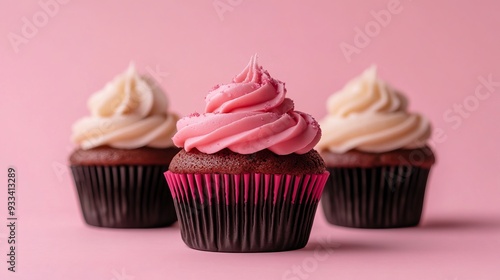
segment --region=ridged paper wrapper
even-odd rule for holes
[[[414,166],[402,165],[400,166],[382,166],[370,168],[327,168],[331,175],[327,181],[322,197],[322,204],[325,216],[329,223],[336,225],[359,228],[384,228],[407,227],[419,225],[424,201],[425,190],[430,169]]]
[[[222,252],[253,252],[282,251],[302,248],[307,244],[317,207],[328,173],[303,175],[284,175],[253,173],[247,174],[181,174],[168,171],[165,176],[174,200],[175,207],[180,224],[182,240],[191,248],[200,250]]]
[[[71,169],[78,194],[83,215],[87,224],[100,227],[121,228],[149,228],[169,226],[177,220],[172,197],[162,174],[168,169],[168,165],[130,165],[108,166],[95,166],[73,165]]]

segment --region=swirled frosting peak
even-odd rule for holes
[[[193,114],[178,121],[177,126],[178,131],[173,138],[174,144],[188,151],[195,148],[204,153],[211,154],[227,148],[234,152],[242,154],[249,154],[266,149],[280,155],[295,153],[302,154],[309,152],[316,144],[321,136],[321,131],[318,124],[310,115],[294,110],[293,100],[285,97],[286,91],[284,83],[271,77],[268,72],[258,65],[256,55],[254,55],[244,70],[234,78],[231,83],[215,86],[206,97],[205,114]]]
[[[341,90],[330,97],[327,101],[328,114],[320,123],[323,129],[323,136],[316,147],[319,150],[328,150],[335,153],[343,153],[354,149],[366,152],[380,153],[400,149],[411,149],[425,146],[431,134],[431,127],[429,121],[419,114],[407,112],[408,101],[405,97],[383,81],[377,78],[376,66],[366,69],[362,75],[352,80]]]
[[[115,148],[132,149],[146,146],[158,148],[173,146],[171,138],[175,131],[175,124],[178,119],[176,115],[167,111],[168,103],[164,93],[151,78],[140,76],[132,63],[124,73],[117,76],[102,89],[91,96],[88,102],[88,106],[91,115],[78,120],[73,126],[72,140],[84,149],[107,145]]]

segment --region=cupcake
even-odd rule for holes
[[[175,131],[175,124],[179,117],[167,110],[168,103],[164,93],[151,78],[139,75],[131,63],[126,72],[116,77],[101,90],[90,97],[88,104],[90,115],[79,120],[72,127],[72,139],[79,147],[72,152],[69,159],[84,218],[87,224],[101,227],[124,228],[144,228],[168,226],[177,220],[171,195],[163,176],[175,154],[180,150],[173,145],[171,138]]]
[[[320,122],[324,133],[316,148],[324,160],[331,175],[327,182],[322,197],[322,205],[327,221],[333,224],[348,227],[367,228],[386,228],[416,226],[420,220],[428,175],[431,167],[435,163],[434,152],[426,145],[432,131],[429,121],[421,115],[407,111],[408,103],[406,97],[381,80],[377,78],[376,68],[372,66],[359,77],[352,80],[339,92],[331,96],[327,101],[328,115]]]
[[[320,127],[310,115],[295,111],[293,101],[285,97],[286,91],[284,83],[272,78],[267,71],[258,65],[254,55],[247,67],[228,84],[215,86],[206,97],[206,105],[204,114],[195,113],[178,121],[177,132],[173,138],[174,144],[183,148],[174,158],[165,176],[172,194],[180,224],[182,239],[192,249],[222,252],[256,252],[294,250],[304,247],[308,240],[320,196],[328,175],[323,160],[313,148],[321,136]]]

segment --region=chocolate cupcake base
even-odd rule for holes
[[[299,176],[263,174],[258,173],[237,175],[231,174],[179,174],[168,171],[165,175],[174,198],[175,206],[180,223],[182,240],[190,247],[199,250],[219,252],[261,252],[282,251],[303,248],[307,243],[322,190],[329,173]]]
[[[427,180],[430,168],[425,168],[413,166],[401,165],[399,166],[383,166],[368,168],[345,168],[341,167],[327,168],[331,175],[326,184],[322,197],[322,205],[327,221],[335,225],[359,228],[390,228],[415,226],[419,224],[421,216]]]
[[[132,165],[100,166],[72,165],[71,167],[80,202],[83,215],[87,224],[100,227],[121,228],[149,228],[169,226],[177,220],[171,195],[162,174],[168,169],[168,165]]]

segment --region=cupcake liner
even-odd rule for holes
[[[418,225],[421,216],[427,179],[430,169],[413,166],[384,166],[369,168],[328,168],[331,175],[326,184],[322,197],[322,204],[326,219],[332,224],[349,227],[364,228],[383,228],[406,227]]]
[[[182,240],[191,248],[201,250],[223,252],[251,252],[280,251],[298,249],[304,247],[308,240],[318,203],[324,186],[328,177],[328,173],[297,176],[253,173],[249,174],[180,174],[167,171],[165,176],[173,196],[176,210],[180,223]]]
[[[123,228],[147,228],[169,226],[177,220],[172,199],[166,183],[162,176],[163,172],[168,169],[168,165],[131,165],[109,166],[75,166],[71,167],[84,218],[87,224],[100,227]]]

